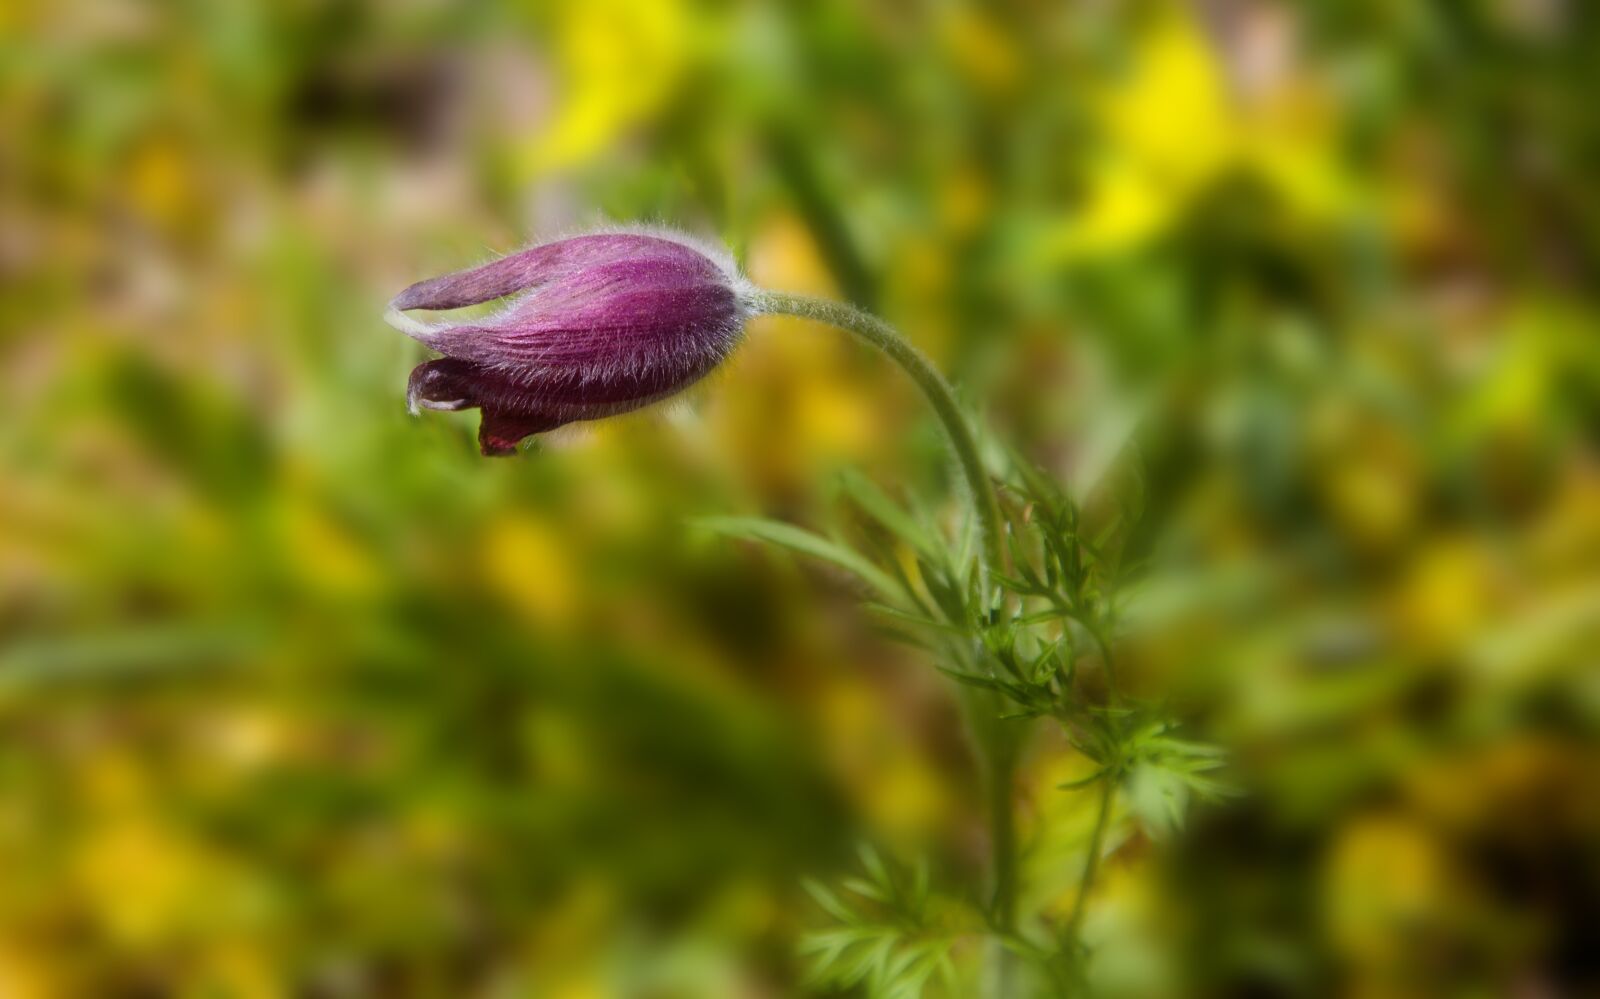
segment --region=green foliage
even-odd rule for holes
[[[971,946],[983,927],[963,924],[963,912],[931,892],[929,869],[924,861],[897,875],[872,847],[863,845],[858,852],[867,877],[846,878],[836,890],[808,879],[805,890],[836,925],[804,936],[800,950],[812,960],[812,984],[848,988],[862,986],[874,999],[915,999],[929,993],[951,997],[963,995],[953,954],[956,947]]]
[[[738,517],[706,517],[694,521],[701,526],[729,536],[761,541],[778,545],[827,562],[851,572],[886,597],[892,599],[902,591],[899,584],[868,561],[842,545],[792,525],[760,518]]]
[[[1132,555],[1143,506],[1142,479],[1129,463],[1127,496],[1095,520],[1040,470],[1016,459],[1008,482],[1011,573],[1002,573],[986,588],[969,544],[952,542],[933,525],[857,473],[841,476],[839,492],[862,520],[860,548],[771,521],[719,517],[700,522],[725,533],[768,542],[840,566],[870,584],[883,602],[868,603],[894,634],[930,653],[934,667],[960,685],[998,695],[996,723],[1016,726],[1038,718],[1054,719],[1068,743],[1096,766],[1089,776],[1061,785],[1063,792],[1098,784],[1103,790],[1073,915],[1061,930],[1035,939],[990,924],[984,933],[1023,958],[1047,978],[1080,976],[1086,950],[1078,938],[1083,903],[1092,888],[1107,819],[1119,795],[1148,836],[1163,840],[1182,827],[1192,799],[1217,801],[1234,790],[1215,773],[1225,764],[1221,748],[1174,736],[1177,724],[1157,702],[1145,703],[1124,693],[1116,665],[1119,596],[1145,566]],[[837,925],[807,937],[804,949],[815,956],[818,981],[843,986],[864,985],[873,996],[916,996],[946,962],[950,934],[930,921],[925,861],[904,890],[869,847],[862,854],[870,879],[843,881],[841,889],[871,905],[847,904],[838,892],[811,881],[806,888]]]

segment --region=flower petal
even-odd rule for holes
[[[490,409],[484,409],[479,429],[480,452],[486,456],[507,456],[514,455],[521,440],[528,436],[553,429],[567,422],[559,417],[543,414]]]
[[[521,438],[577,420],[597,419],[637,409],[683,390],[719,364],[738,342],[748,311],[733,264],[685,240],[641,232],[594,233],[545,244],[473,269],[417,283],[394,298],[385,317],[393,326],[446,356],[415,368],[407,390],[411,410],[481,408],[480,445],[485,454],[512,454]],[[509,296],[513,296],[495,313],[463,322],[428,323],[407,313],[411,309],[449,310]]]
[[[572,374],[585,381],[625,372],[715,365],[735,343],[745,315],[735,292],[710,273],[687,267],[680,260],[652,258],[618,261],[555,279],[498,314],[479,321],[432,327],[417,339],[450,356],[496,366]]]
[[[483,303],[535,287],[558,276],[583,268],[616,260],[635,252],[641,237],[622,235],[597,234],[544,244],[495,260],[481,266],[418,282],[401,292],[391,303],[391,308],[400,311],[419,309],[442,311]]]
[[[478,371],[477,365],[451,358],[444,358],[426,362],[413,369],[407,385],[407,408],[414,415],[421,408],[445,411],[455,411],[478,405],[476,378]]]

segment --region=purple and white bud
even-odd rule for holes
[[[481,409],[479,445],[484,455],[511,455],[522,438],[575,421],[594,419],[634,410],[683,391],[722,362],[738,342],[749,314],[745,281],[730,262],[672,232],[628,231],[583,235],[542,244],[478,267],[413,284],[391,302],[386,318],[392,325],[445,356],[418,366],[409,378],[408,407],[444,410]],[[507,297],[516,296],[493,316],[458,323],[428,324],[403,314],[411,309],[451,310]]]

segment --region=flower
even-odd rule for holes
[[[522,438],[575,421],[593,419],[633,410],[678,393],[714,369],[736,346],[749,313],[747,285],[730,261],[674,232],[643,230],[594,233],[548,242],[475,268],[416,283],[392,300],[386,318],[392,325],[444,355],[414,368],[407,390],[408,407],[451,411],[476,407],[482,411],[478,442],[484,455],[511,455]],[[481,319],[433,325],[403,314],[411,309],[451,310],[516,295],[501,311]]]

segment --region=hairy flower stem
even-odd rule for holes
[[[885,353],[906,372],[924,393],[945,429],[962,472],[981,535],[981,561],[985,592],[994,575],[1004,569],[1002,528],[998,502],[972,432],[948,383],[929,359],[885,321],[847,304],[780,292],[759,291],[748,298],[754,312],[811,319],[851,332]],[[991,916],[998,930],[1008,933],[1014,930],[1017,882],[1016,843],[1012,795],[1018,749],[1015,730],[999,720],[1000,708],[994,694],[963,687],[964,703],[985,774],[993,885]],[[1003,950],[997,963],[997,995],[1005,995],[1008,957]]]
[[[996,495],[982,461],[975,438],[950,387],[933,363],[890,325],[871,314],[844,303],[780,292],[759,291],[750,296],[749,303],[759,313],[793,316],[818,321],[851,332],[882,351],[906,371],[928,399],[948,435],[964,478],[982,535],[982,561],[985,572],[990,575],[1003,569],[1001,521]]]

